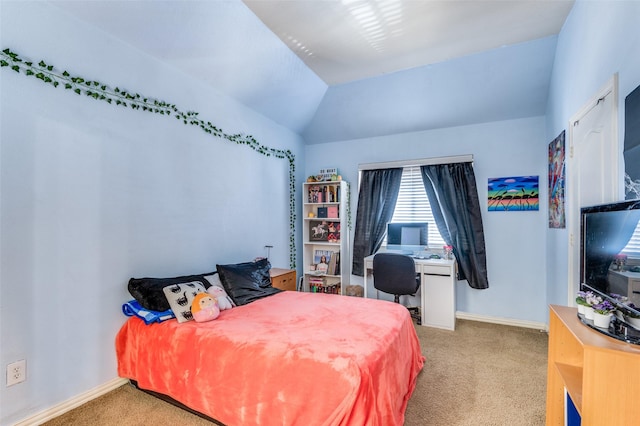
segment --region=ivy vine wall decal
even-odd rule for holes
[[[123,107],[153,113],[167,117],[173,117],[186,125],[197,126],[203,131],[213,136],[241,145],[245,145],[257,152],[266,156],[281,159],[287,159],[289,163],[289,218],[290,228],[289,233],[290,269],[296,269],[295,230],[296,221],[295,204],[295,155],[289,150],[282,150],[268,147],[259,143],[253,136],[241,134],[228,134],[208,121],[204,121],[198,117],[199,113],[194,111],[182,111],[172,104],[116,87],[114,88],[98,81],[72,75],[66,71],[60,72],[54,66],[41,61],[37,63],[23,59],[16,53],[7,48],[0,53],[0,67],[9,69],[26,76],[34,77],[55,87],[61,86],[72,93],[83,95],[87,98],[102,101],[117,107]]]

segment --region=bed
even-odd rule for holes
[[[200,323],[193,321],[179,323],[175,319],[147,325],[138,317],[129,317],[116,336],[116,349],[119,375],[136,383],[139,388],[170,397],[188,408],[226,425],[403,425],[406,406],[425,361],[410,315],[404,306],[384,301],[328,294],[282,291],[223,312],[213,321]]]

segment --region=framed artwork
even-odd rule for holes
[[[314,242],[314,241],[321,242],[340,243],[340,223],[332,221],[310,220],[309,223],[309,241]]]
[[[549,228],[566,228],[565,203],[565,130],[549,144],[548,153],[549,166],[548,173],[548,193],[549,219],[548,217]]]
[[[309,223],[309,241],[319,241],[324,242],[328,241],[329,232],[328,227],[328,222],[324,221],[310,220]]]
[[[539,176],[522,176],[518,177],[488,178],[488,211],[535,211],[539,210]]]

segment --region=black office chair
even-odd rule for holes
[[[373,263],[374,289],[394,295],[394,302],[399,304],[399,295],[414,295],[420,287],[420,277],[416,274],[415,263],[413,258],[409,256],[395,253],[379,253],[374,256]],[[421,324],[421,315],[418,307],[409,307],[412,318],[416,319],[418,324]]]

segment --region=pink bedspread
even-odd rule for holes
[[[117,335],[116,342],[119,376],[137,380],[139,387],[170,396],[189,407],[228,425],[403,425],[405,409],[424,361],[413,324],[406,308],[389,302],[326,294],[283,292],[243,306],[223,311],[216,320],[204,323],[189,322],[180,324],[175,320],[148,325],[136,317],[128,319]]]

